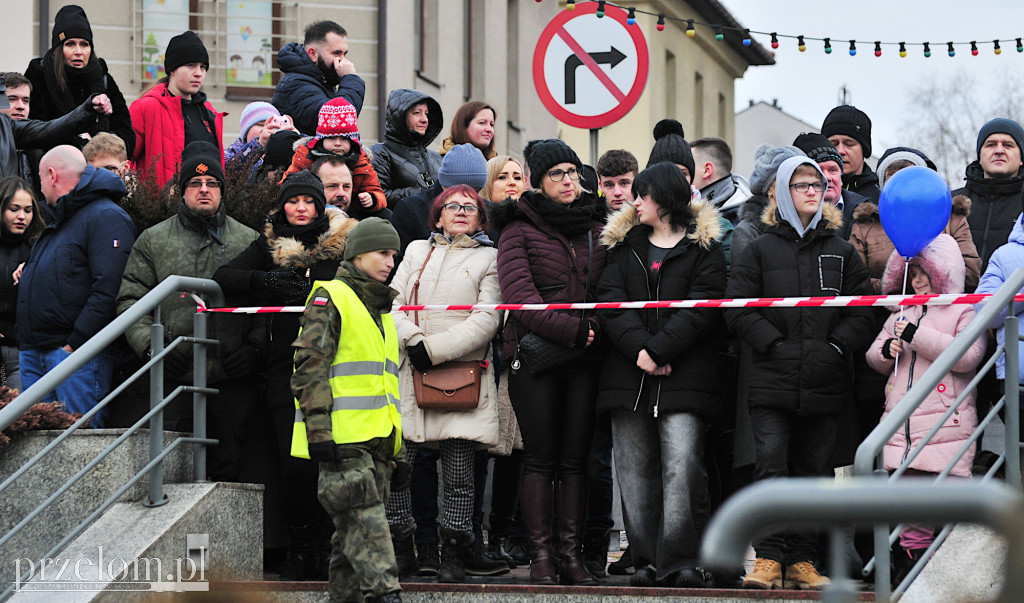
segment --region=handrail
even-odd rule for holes
[[[1017,292],[1024,288],[1024,269],[1017,269],[976,314],[974,318],[967,326],[939,356],[914,384],[901,401],[872,431],[857,448],[854,465],[854,475],[867,476],[873,474],[875,459],[893,434],[897,433],[935,387],[977,339],[983,335],[991,322],[997,318],[1005,306],[1012,306]],[[1016,468],[1015,485],[1020,486],[1020,466],[1018,458]],[[1008,458],[1008,479],[1012,479],[1013,458]],[[1006,362],[1008,374],[1017,372],[1017,364],[1012,367]],[[1016,340],[1011,347],[1007,336],[1007,349],[1013,347],[1016,352]],[[1008,318],[1014,318],[1014,313],[1010,312]]]
[[[1024,514],[1020,513],[1024,500],[1019,490],[999,484],[934,484],[913,480],[896,484],[868,476],[839,481],[820,479],[779,479],[752,485],[731,497],[712,518],[706,532],[701,551],[702,560],[709,567],[735,567],[742,564],[749,542],[759,534],[782,527],[800,527],[835,526],[838,521],[856,525],[911,521],[925,523],[967,522],[988,525],[1007,539],[1007,551],[1005,583],[996,600],[1009,602],[1024,601],[1024,573],[1016,570],[1024,566]],[[853,592],[844,579],[838,579],[825,593],[825,601],[846,601]],[[835,554],[838,543],[830,542]]]
[[[129,328],[158,307],[169,296],[180,291],[192,291],[204,293],[210,297],[211,306],[224,306],[223,292],[214,280],[174,275],[168,277],[140,299],[126,311],[117,317],[31,386],[0,411],[0,430],[5,429],[35,404],[39,402],[63,381],[104,350]]]

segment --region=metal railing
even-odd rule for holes
[[[166,299],[181,292],[206,294],[212,306],[223,306],[223,292],[214,280],[171,275],[110,323],[0,411],[0,429],[4,429],[56,388],[64,380],[104,350],[130,327],[152,312],[155,321],[151,328],[151,358],[130,377],[0,484],[0,495],[125,390],[145,373],[150,373],[150,410],[61,486],[0,539],[0,548],[6,544],[131,436],[148,424],[150,432],[150,461],[40,558],[52,558],[79,535],[148,473],[149,493],[145,506],[159,506],[168,502],[163,490],[163,460],[181,444],[193,444],[193,477],[195,481],[206,481],[206,446],[219,443],[206,437],[206,396],[218,392],[206,386],[206,346],[219,343],[207,337],[207,313],[197,312],[194,318],[193,336],[180,336],[164,347],[164,327],[160,318],[160,304]],[[180,437],[164,447],[163,410],[178,396],[186,393],[193,394],[193,437]],[[163,359],[179,345],[193,345],[193,386],[181,385],[164,397]],[[8,598],[16,582],[0,593],[0,600]],[[28,581],[29,573],[19,578]]]
[[[886,475],[883,468],[882,455],[885,445],[894,434],[899,433],[913,414],[974,343],[985,334],[990,325],[997,324],[1004,312],[1005,339],[978,369],[975,377],[922,439],[920,444],[909,451],[899,467],[887,478],[890,483],[896,484],[930,441],[956,412],[1002,355],[1005,359],[1006,393],[979,422],[978,426],[934,481],[940,482],[946,478],[960,459],[974,447],[988,425],[1003,411],[1005,419],[1005,451],[980,481],[990,481],[1000,467],[1005,466],[1005,480],[1019,491],[1021,487],[1021,467],[1019,433],[1019,334],[1014,297],[1024,286],[1024,269],[1017,269],[975,315],[975,317],[920,377],[915,376],[913,387],[857,448],[854,470],[855,476]],[[890,575],[889,552],[904,526],[899,524],[892,532],[888,522],[875,525],[874,541],[875,557],[863,568],[865,577],[874,569],[876,600],[888,600],[890,593]],[[903,579],[891,592],[894,597],[901,596],[952,531],[952,525],[947,525],[935,537],[932,543]]]
[[[701,553],[703,563],[708,567],[728,569],[742,565],[749,542],[757,536],[780,527],[801,528],[829,526],[832,567],[844,567],[843,536],[845,528],[836,521],[854,525],[886,523],[892,521],[915,521],[937,523],[959,521],[988,525],[1007,539],[1007,551],[1005,584],[995,601],[1014,603],[1024,600],[1024,574],[1018,570],[1024,566],[1024,513],[1020,513],[1024,500],[1019,489],[993,483],[979,484],[955,484],[889,483],[874,477],[856,477],[848,480],[810,479],[780,479],[753,485],[736,494],[723,505],[712,519],[706,531]],[[823,600],[830,603],[843,603],[857,601],[856,589],[841,571],[825,591]],[[876,597],[878,603],[890,599]]]

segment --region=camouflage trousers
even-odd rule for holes
[[[345,458],[339,463],[319,463],[318,499],[331,518],[335,526],[329,569],[329,594],[331,602],[360,602],[400,590],[396,560],[385,514],[384,503],[389,495],[392,467],[389,459],[393,454],[393,438],[378,438],[364,444],[339,446]]]

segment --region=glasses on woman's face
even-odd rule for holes
[[[456,214],[461,211],[467,215],[475,215],[478,211],[478,207],[475,205],[464,205],[456,203],[450,203],[443,205],[444,211],[451,214]]]
[[[799,193],[807,193],[809,188],[811,188],[816,192],[823,192],[826,187],[826,183],[821,181],[809,183],[804,182],[792,184],[789,187]]]
[[[546,173],[552,182],[561,182],[567,174],[571,180],[579,180],[580,174],[576,168],[571,168],[566,171],[559,169],[555,169]]]

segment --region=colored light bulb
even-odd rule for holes
[[[656,28],[659,31],[664,31],[665,27],[665,19],[664,14],[659,14],[657,23]]]
[[[773,49],[777,49],[779,47],[779,43],[777,37],[777,33],[773,32],[769,35],[771,35],[771,46]]]
[[[904,42],[900,42],[899,45],[899,56],[904,59],[907,55],[906,47],[906,43]]]
[[[832,50],[831,44],[830,42],[830,38],[825,38],[824,41],[824,52],[827,54],[831,54]]]
[[[798,49],[801,53],[802,52],[806,51],[806,46],[803,35],[799,35],[798,38]]]

